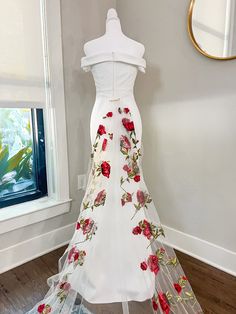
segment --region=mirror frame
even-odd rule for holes
[[[192,24],[192,20],[194,5],[196,0],[191,0],[189,7],[188,14],[188,33],[191,40],[195,48],[203,55],[211,59],[223,61],[227,60],[231,60],[236,59],[236,54],[235,56],[227,57],[220,57],[214,56],[209,54],[203,50],[201,48],[197,42],[194,36]]]

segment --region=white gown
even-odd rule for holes
[[[141,165],[142,151],[141,141],[142,135],[142,125],[139,111],[133,95],[133,88],[138,69],[144,72],[146,60],[122,53],[115,52],[100,54],[90,57],[82,57],[82,66],[86,72],[91,70],[95,81],[96,89],[96,99],[92,113],[90,126],[92,147],[91,160],[91,168],[87,186],[74,234],[65,252],[59,261],[59,273],[49,278],[47,283],[51,286],[44,299],[35,305],[33,309],[26,313],[66,313],[137,313],[166,313],[203,313],[177,259],[173,249],[163,243],[164,231],[162,227],[155,207],[144,181]]]

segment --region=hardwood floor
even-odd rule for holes
[[[0,275],[0,314],[23,314],[42,298],[49,288],[46,283],[46,279],[57,272],[57,261],[64,251],[65,247],[61,248],[9,271]],[[236,314],[236,278],[230,275],[178,251],[176,251],[177,255],[186,275],[192,286],[198,300],[206,314]],[[146,314],[145,307],[136,308],[133,312],[136,314]],[[111,314],[111,311],[98,311],[102,314]]]

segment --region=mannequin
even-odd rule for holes
[[[100,53],[114,52],[121,52],[138,57],[142,57],[146,48],[142,44],[135,41],[129,38],[123,34],[119,18],[115,9],[112,8],[108,10],[106,24],[106,31],[104,35],[98,38],[85,43],[84,47],[84,51],[87,57],[88,56]]]

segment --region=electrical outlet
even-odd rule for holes
[[[78,175],[78,190],[82,190],[85,189],[86,181],[86,175],[84,174],[80,175]]]

